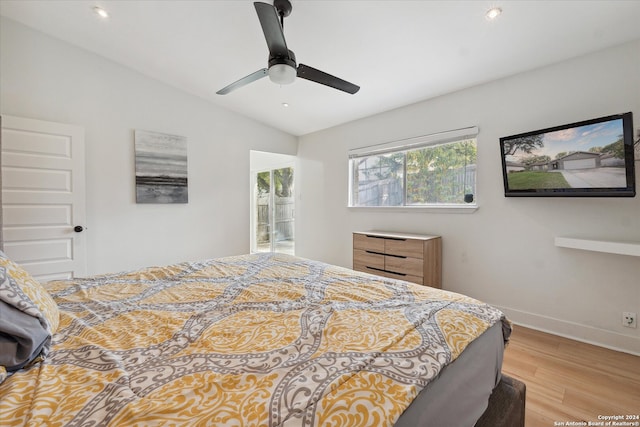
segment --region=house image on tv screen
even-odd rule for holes
[[[580,152],[575,152],[549,162],[549,168],[556,170],[565,170],[588,169],[601,167],[601,154],[590,152],[578,151]]]

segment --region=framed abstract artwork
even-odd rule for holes
[[[134,138],[135,150],[136,203],[188,203],[187,142],[186,137],[139,130],[135,130]]]

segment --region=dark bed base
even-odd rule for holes
[[[526,388],[525,383],[503,374],[501,380],[492,393],[490,397],[488,407],[474,427],[524,427],[525,415],[525,406]]]

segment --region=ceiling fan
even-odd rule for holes
[[[288,49],[283,32],[284,18],[290,15],[292,6],[289,0],[274,0],[273,6],[267,3],[259,2],[253,2],[269,49],[268,68],[264,68],[246,76],[216,92],[220,95],[224,95],[268,75],[271,81],[281,85],[293,83],[296,77],[301,78],[328,86],[354,95],[361,87],[324,72],[303,64],[296,65],[295,53]]]

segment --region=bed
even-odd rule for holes
[[[29,356],[16,364],[16,356],[0,368],[0,420],[12,426],[150,426],[154,425],[263,426],[472,426],[491,411],[489,396],[503,405],[508,398],[496,397],[506,378],[500,374],[503,351],[512,327],[499,310],[464,295],[372,275],[293,256],[271,253],[236,256],[143,269],[136,271],[39,284],[4,256],[0,257],[0,300],[37,320],[32,324],[47,332],[43,343],[22,344]],[[7,315],[0,316],[0,334],[7,336]]]

